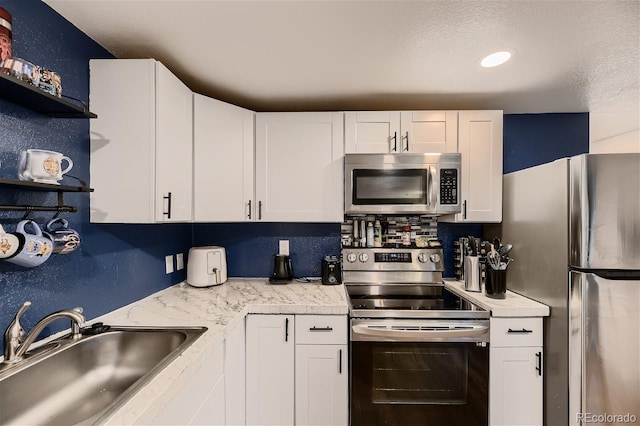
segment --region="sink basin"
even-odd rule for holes
[[[38,425],[43,424],[96,424],[125,403],[145,384],[196,340],[207,328],[203,327],[164,328],[112,327],[96,335],[84,336],[76,341],[62,338],[32,352],[19,365],[8,367],[3,364],[0,373],[0,424]]]

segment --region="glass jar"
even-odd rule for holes
[[[411,227],[409,226],[403,226],[402,229],[401,241],[403,246],[410,246],[411,244]]]
[[[11,14],[4,8],[0,7],[0,62],[12,56],[12,24],[11,26],[12,19]]]

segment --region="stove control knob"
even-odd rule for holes
[[[422,263],[426,263],[428,259],[428,258],[427,254],[423,253],[419,253],[417,258],[418,262]]]
[[[361,253],[359,257],[360,262],[365,263],[369,260],[369,255],[366,253]]]
[[[434,263],[439,263],[441,260],[441,258],[439,254],[431,254],[429,257],[430,261]]]
[[[357,257],[355,253],[349,253],[347,256],[347,261],[351,263],[355,262],[357,259]]]

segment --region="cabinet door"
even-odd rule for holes
[[[295,368],[295,374],[296,425],[348,425],[348,402],[347,345],[296,345]]]
[[[400,113],[396,111],[363,111],[359,112],[345,112],[345,153],[399,153],[401,148],[400,139]]]
[[[248,315],[246,322],[246,421],[247,425],[294,425],[294,315]]]
[[[458,138],[458,150],[462,154],[461,185],[461,195],[463,203],[462,213],[449,217],[445,216],[440,219],[444,221],[492,223],[499,223],[502,219],[502,185],[503,163],[503,124],[502,111],[459,111],[458,118],[459,127]]]
[[[268,221],[313,222],[343,222],[343,113],[301,113],[256,113],[256,200],[258,204],[258,220]]]
[[[146,413],[137,421],[142,424],[169,425],[204,424],[225,424],[224,417],[224,376],[223,372],[224,350],[224,345],[220,345],[213,352],[209,358],[190,375],[186,378],[181,377],[167,392],[175,392],[168,401],[161,398],[148,411],[155,413],[150,418]],[[162,404],[159,409],[158,404]],[[175,387],[179,388],[176,392]]]
[[[255,204],[253,200],[254,194],[254,112],[194,93],[194,222],[234,222],[252,220],[254,216]]]
[[[156,61],[156,208],[155,217],[157,222],[183,222],[192,220],[193,144],[192,138],[193,116],[192,91],[185,85],[162,64]]]
[[[458,152],[457,115],[457,111],[402,111],[401,118],[400,152],[425,153],[453,153]]]
[[[490,359],[490,422],[491,426],[542,425],[543,412],[542,347],[508,347],[496,348],[492,347]]]
[[[99,114],[98,118],[90,120],[90,166],[91,186],[96,190],[90,194],[90,222],[95,223],[153,223],[155,206],[155,65],[153,60],[131,59],[124,60],[110,59],[90,60],[90,103],[93,111]]]
[[[233,425],[245,425],[245,361],[246,357],[245,352],[245,324],[243,320],[229,333],[225,340],[225,356],[224,365],[225,387],[225,406],[226,424]]]

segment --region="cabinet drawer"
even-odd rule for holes
[[[490,341],[490,345],[495,347],[532,346],[542,346],[543,342],[543,321],[541,317],[533,318],[491,318]]]
[[[296,344],[347,344],[347,317],[343,315],[296,315],[295,320],[295,338]]]

